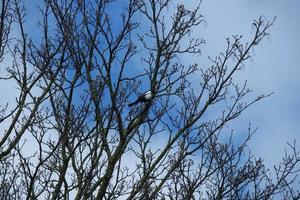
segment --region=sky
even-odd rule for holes
[[[214,57],[224,50],[225,46],[225,38],[234,34],[243,34],[247,37],[251,35],[251,23],[260,16],[264,16],[271,21],[276,15],[276,20],[274,25],[270,30],[271,34],[271,38],[265,41],[255,49],[255,54],[253,62],[249,63],[244,73],[239,75],[239,79],[248,81],[248,86],[254,90],[254,94],[259,95],[274,92],[272,96],[258,103],[245,112],[232,126],[237,130],[246,128],[250,122],[255,127],[259,127],[250,144],[250,148],[255,155],[263,157],[267,164],[278,163],[281,156],[273,156],[276,155],[283,155],[287,142],[293,142],[294,139],[298,140],[297,146],[300,150],[300,138],[299,129],[300,119],[299,115],[300,111],[300,65],[297,58],[300,54],[300,1],[296,0],[228,0],[224,1],[218,0],[203,0],[201,11],[206,21],[205,26],[201,26],[192,33],[199,35],[206,40],[206,44],[202,47],[202,54],[200,58],[193,58],[203,60],[209,56]],[[2,82],[0,86],[2,96],[0,103],[10,102],[16,97],[14,86],[9,82]],[[36,5],[27,7],[28,19],[33,18],[34,12]],[[199,0],[193,0],[185,1],[181,0],[180,2],[191,8]],[[33,27],[38,24],[37,19],[27,21],[28,27]],[[39,33],[32,32],[32,36]],[[5,68],[1,66],[1,72]]]
[[[300,120],[300,66],[299,62],[300,50],[300,1],[294,0],[228,0],[224,1],[216,0],[204,0],[202,3],[202,13],[207,21],[205,27],[199,28],[198,33],[203,35],[206,43],[202,50],[202,57],[215,56],[224,49],[225,43],[225,38],[234,34],[243,34],[247,37],[251,32],[251,23],[260,16],[264,16],[271,21],[276,15],[276,20],[274,25],[270,30],[271,38],[265,41],[254,50],[255,55],[253,61],[247,65],[245,72],[238,77],[242,80],[247,80],[249,87],[254,90],[254,94],[259,95],[274,92],[272,96],[256,104],[246,111],[232,126],[237,129],[248,126],[249,122],[258,129],[250,144],[250,149],[255,155],[264,159],[267,165],[271,166],[280,162],[280,158],[284,155],[284,150],[288,141],[292,144],[295,139],[297,140],[296,146],[300,149],[300,134],[299,130]]]
[[[300,65],[298,59],[300,55],[300,0],[207,0],[203,0],[201,11],[206,21],[205,26],[200,26],[199,29],[194,30],[193,34],[198,34],[206,40],[206,44],[202,47],[202,54],[200,58],[193,58],[204,60],[208,55],[213,57],[223,51],[226,43],[225,38],[234,34],[242,34],[248,37],[251,33],[251,23],[256,19],[262,15],[271,21],[276,15],[276,20],[274,26],[270,28],[271,38],[265,41],[255,49],[254,61],[248,64],[243,74],[239,74],[238,80],[248,80],[248,86],[254,90],[254,95],[266,94],[274,92],[272,96],[257,103],[242,114],[240,118],[233,123],[232,127],[238,132],[247,128],[249,123],[258,128],[249,145],[249,149],[258,157],[262,157],[269,168],[275,164],[279,164],[280,160],[284,153],[287,142],[291,143],[295,140],[297,140],[296,146],[300,149],[300,134],[299,130],[300,120]],[[0,104],[13,100],[15,95],[14,88],[10,82],[1,82],[0,89],[1,93]],[[197,0],[182,0],[181,2],[188,6],[192,7]],[[29,22],[29,26],[34,26],[38,23],[34,20]],[[29,17],[31,11],[28,10]],[[2,66],[0,70],[5,70]],[[34,6],[28,8],[34,9]]]

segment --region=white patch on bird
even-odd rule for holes
[[[152,98],[152,94],[151,91],[147,91],[144,96],[146,100],[150,100]]]

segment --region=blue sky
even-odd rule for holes
[[[299,131],[300,119],[299,115],[300,111],[300,65],[298,59],[300,55],[300,0],[295,0],[203,0],[201,10],[207,22],[205,26],[200,26],[199,29],[194,30],[193,34],[198,34],[206,40],[206,44],[202,47],[202,53],[201,57],[193,58],[196,62],[198,58],[204,64],[207,56],[215,56],[225,48],[225,38],[234,34],[242,34],[248,37],[251,35],[251,23],[260,16],[263,15],[270,20],[276,16],[276,21],[274,26],[270,29],[271,35],[270,40],[266,40],[255,49],[255,54],[253,62],[249,62],[245,71],[236,78],[243,80],[247,79],[249,87],[254,90],[254,95],[266,94],[274,92],[272,96],[260,102],[253,106],[244,113],[232,125],[237,134],[246,130],[250,121],[253,127],[258,127],[258,131],[254,136],[250,144],[251,151],[257,156],[262,156],[266,163],[270,166],[279,162],[284,153],[284,149],[287,142],[293,142],[294,138],[298,141],[297,145],[300,150],[300,136]],[[12,92],[14,87],[10,82],[1,83],[0,88],[3,93],[0,103],[12,101],[16,94]],[[36,5],[31,5],[27,11],[28,19],[33,19],[36,9]],[[187,4],[187,6],[193,6],[199,0],[181,0],[181,2]],[[33,20],[28,20],[28,27],[34,27],[38,25],[37,19]],[[39,31],[30,33],[34,36],[39,34]]]
[[[295,139],[298,141],[297,146],[300,150],[300,138],[299,131],[300,119],[299,115],[300,111],[300,65],[298,59],[300,55],[300,1],[294,0],[228,0],[224,1],[216,0],[204,0],[202,3],[202,12],[207,22],[206,27],[201,27],[195,32],[202,35],[206,40],[206,45],[202,48],[203,52],[202,57],[213,56],[225,49],[225,38],[234,34],[242,34],[248,37],[251,33],[251,25],[252,21],[262,15],[270,20],[276,15],[276,21],[274,26],[270,30],[271,38],[265,41],[255,49],[253,62],[249,62],[244,73],[239,75],[238,79],[244,80],[248,79],[248,86],[252,89],[256,95],[274,92],[272,96],[256,104],[247,111],[233,124],[232,128],[239,130],[244,130],[250,121],[253,126],[259,127],[251,142],[250,148],[255,155],[262,156],[268,166],[270,166],[279,162],[284,153],[284,149],[287,142],[291,142]],[[189,1],[191,7],[194,1]]]
[[[243,137],[248,127],[249,123],[258,128],[249,145],[252,152],[258,157],[262,157],[269,168],[279,163],[283,155],[287,142],[293,142],[296,138],[297,142],[296,145],[300,150],[300,134],[299,130],[300,122],[300,65],[298,59],[300,55],[300,0],[204,0],[203,0],[201,11],[206,20],[206,24],[201,26],[192,33],[202,37],[206,40],[206,44],[202,48],[202,55],[199,57],[192,57],[193,61],[199,62],[204,65],[209,64],[207,61],[207,56],[215,56],[224,50],[226,43],[225,38],[234,34],[241,34],[245,35],[245,41],[251,34],[251,23],[260,16],[264,15],[267,19],[272,20],[276,15],[276,20],[274,25],[270,30],[271,38],[265,41],[255,49],[255,55],[253,61],[248,63],[244,73],[240,73],[235,77],[241,81],[248,79],[248,86],[254,90],[253,96],[275,92],[272,96],[259,102],[250,108],[245,112],[236,121],[231,124],[231,128],[235,129],[235,133],[237,137]],[[10,82],[1,82],[0,89],[2,93],[0,100],[1,105],[6,102],[13,102],[16,95],[14,85]],[[27,5],[28,12],[27,30],[38,25],[38,20],[35,16],[36,12],[36,5]],[[163,145],[163,141],[160,136],[156,136],[158,141],[155,141],[153,146],[159,148]],[[197,0],[180,0],[178,1],[192,7]],[[39,31],[29,32],[33,38],[39,38]],[[129,166],[134,164],[131,159],[126,158]],[[141,63],[135,60],[131,63]],[[1,71],[5,70],[2,66]],[[5,127],[6,123],[1,125]]]

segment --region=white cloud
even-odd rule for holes
[[[243,114],[236,125],[242,127],[247,127],[248,122],[252,122],[253,126],[259,127],[258,131],[254,137],[251,144],[251,148],[257,156],[262,156],[269,165],[278,163],[284,152],[284,148],[287,142],[291,142],[296,138],[298,141],[298,149],[300,149],[300,137],[298,133],[300,121],[299,115],[300,109],[299,103],[300,93],[300,65],[298,60],[298,56],[300,52],[300,41],[299,37],[300,33],[300,15],[298,11],[299,5],[299,1],[291,1],[283,3],[282,1],[239,1],[235,0],[225,1],[203,1],[202,8],[202,12],[208,24],[206,28],[200,27],[198,31],[200,35],[206,39],[207,43],[203,48],[203,55],[201,59],[205,59],[207,55],[214,56],[225,48],[225,38],[234,34],[241,34],[246,35],[246,38],[250,36],[252,20],[262,15],[266,16],[270,21],[274,16],[278,16],[275,24],[270,31],[272,35],[270,42],[267,40],[255,50],[254,62],[248,64],[245,72],[237,77],[239,80],[247,79],[250,88],[254,90],[257,95],[264,93],[276,92],[275,94],[267,99],[255,105]]]

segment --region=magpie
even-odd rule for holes
[[[147,102],[151,100],[153,96],[151,90],[150,90],[146,92],[137,98],[137,100],[133,102],[128,104],[129,108],[130,107],[139,103],[140,102]]]

